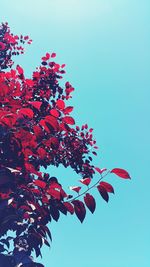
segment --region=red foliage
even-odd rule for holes
[[[112,185],[108,184],[110,183],[105,182],[101,181],[103,182],[100,182],[100,186],[104,188],[105,188],[106,191],[112,193],[114,193],[114,189],[113,189]]]
[[[93,213],[94,213],[96,207],[96,203],[94,197],[88,193],[87,193],[84,198],[85,203],[89,210]]]
[[[130,179],[130,175],[129,174],[126,170],[118,168],[113,168],[115,169],[111,170],[111,173],[113,173],[120,177],[124,179]]]
[[[18,65],[13,69],[11,68],[13,64],[12,57],[24,52],[24,48],[19,44],[32,43],[28,36],[15,36],[11,33],[7,23],[0,25],[0,131],[0,136],[1,140],[0,145],[0,236],[7,234],[8,230],[13,230],[17,236],[24,235],[31,243],[31,249],[35,249],[37,257],[40,253],[40,248],[44,242],[48,247],[47,235],[51,238],[47,224],[53,220],[58,221],[61,213],[67,215],[68,213],[75,214],[82,223],[86,214],[86,207],[93,213],[95,210],[96,205],[94,197],[88,193],[89,187],[96,170],[100,174],[100,178],[96,184],[99,191],[103,199],[108,201],[109,197],[108,193],[114,193],[113,186],[105,182],[99,183],[106,170],[95,167],[92,163],[92,153],[96,155],[95,149],[97,149],[96,142],[93,138],[92,134],[93,128],[89,129],[87,124],[83,125],[80,130],[79,126],[75,126],[75,119],[69,115],[73,111],[73,106],[67,106],[67,102],[71,97],[71,93],[75,90],[70,83],[66,81],[64,90],[59,84],[59,81],[63,76],[65,64],[60,65],[50,60],[57,55],[47,53],[42,59],[41,65],[34,71],[31,79],[26,79],[22,68]],[[43,173],[39,170],[42,166],[46,169],[50,165],[58,166],[61,164],[65,167],[71,167],[77,174],[81,176],[80,183],[83,183],[83,187],[88,186],[87,190],[80,194],[84,196],[84,200],[79,200],[80,195],[76,197],[68,195],[56,177],[52,177],[47,173]],[[124,170],[115,167],[111,172],[123,178],[129,178],[129,174]],[[78,193],[82,190],[81,186],[75,186],[70,188]],[[5,216],[3,212],[5,208]]]

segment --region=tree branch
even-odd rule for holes
[[[109,170],[108,172],[103,175],[101,174],[100,173],[101,177],[94,185],[93,185],[89,187],[88,188],[88,189],[83,192],[84,193],[78,194],[79,195],[75,197],[68,202],[71,202],[76,199],[77,199],[83,195],[84,195],[93,188],[105,177],[111,172]]]

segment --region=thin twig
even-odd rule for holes
[[[83,195],[84,195],[90,190],[94,187],[105,177],[111,172],[109,171],[102,176],[102,174],[100,174],[101,176],[101,178],[93,185],[86,190],[82,193],[75,197],[71,200],[68,202],[71,202],[76,199],[77,199]]]

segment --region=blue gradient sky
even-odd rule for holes
[[[97,200],[97,208],[94,216],[88,213],[85,221],[82,225],[74,216],[62,216],[58,223],[52,223],[50,227],[53,235],[52,249],[43,248],[43,262],[46,267],[78,267],[150,267],[150,199],[149,195],[150,187],[150,107],[149,103],[150,95],[150,80],[149,76],[150,58],[150,0],[129,0],[41,0],[12,0],[5,0],[0,2],[0,21],[8,21],[10,26],[15,33],[29,34],[34,41],[32,46],[28,47],[26,55],[17,59],[20,65],[24,67],[27,75],[31,76],[31,72],[39,64],[41,56],[48,52],[56,52],[58,63],[67,63],[67,73],[64,80],[69,80],[74,86],[76,90],[70,104],[75,106],[74,114],[77,124],[87,123],[95,129],[94,133],[99,147],[99,155],[95,160],[95,165],[108,168],[119,167],[127,169],[132,177],[131,181],[122,180],[112,175],[107,181],[113,184],[116,194],[110,198],[109,204],[105,203],[96,192],[94,194]],[[50,173],[57,176],[68,185],[73,185],[78,176],[70,170],[50,168]]]

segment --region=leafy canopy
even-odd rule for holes
[[[93,129],[86,124],[80,127],[75,124],[75,120],[71,115],[73,107],[68,104],[74,90],[73,86],[68,81],[62,88],[59,82],[65,72],[65,64],[60,65],[54,61],[56,54],[47,53],[42,59],[41,65],[34,71],[31,78],[26,78],[23,69],[20,65],[14,66],[13,58],[18,55],[24,53],[24,44],[31,44],[32,40],[27,36],[19,36],[12,34],[7,23],[2,23],[0,27],[0,238],[0,251],[2,252],[9,248],[9,243],[12,237],[1,238],[10,230],[14,231],[15,235],[14,242],[21,236],[29,243],[28,254],[34,249],[38,257],[41,253],[40,249],[44,243],[49,246],[48,236],[51,240],[51,234],[47,224],[53,220],[58,221],[61,213],[65,215],[69,214],[75,214],[80,221],[83,222],[88,208],[93,214],[96,206],[96,201],[91,193],[90,189],[94,187],[98,190],[102,198],[108,202],[110,193],[115,193],[113,188],[107,181],[101,181],[108,173],[113,173],[124,179],[130,178],[128,172],[119,168],[115,168],[111,171],[94,166],[92,162],[92,156],[97,154],[96,152],[97,146],[92,134]],[[70,167],[80,176],[79,184],[70,186],[71,191],[67,192],[59,182],[58,178],[50,176],[49,173],[41,172],[41,167],[46,168],[51,165],[58,167],[61,163],[65,168]],[[99,180],[93,183],[93,177],[97,171],[99,176]]]

